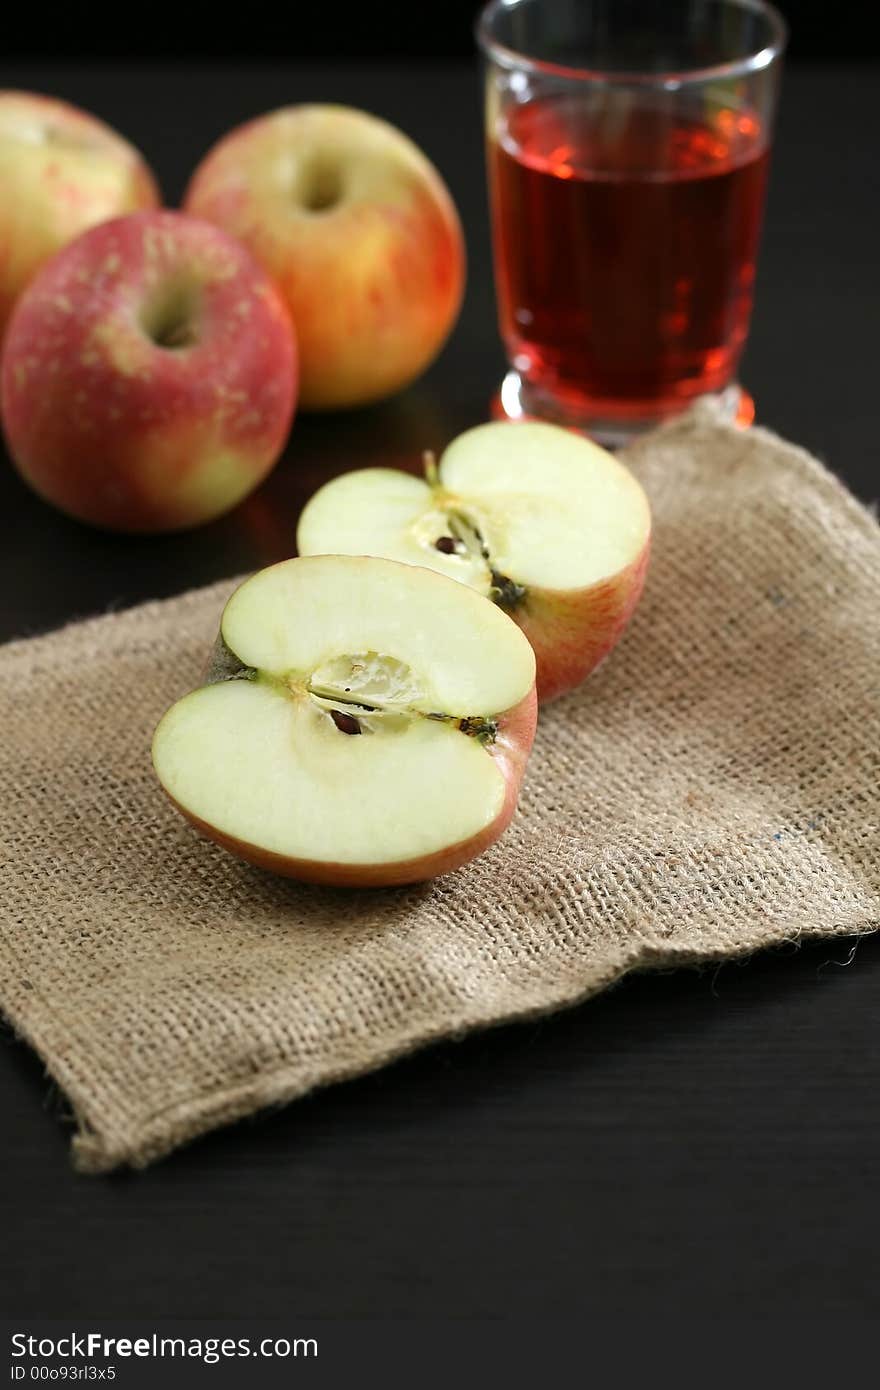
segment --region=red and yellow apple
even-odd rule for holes
[[[100,120],[66,102],[28,92],[0,90],[0,337],[16,298],[41,264],[70,240],[97,223],[128,212],[157,206],[161,199],[154,177],[137,150]]]
[[[535,657],[523,635],[501,610],[468,588],[427,570],[379,559],[333,556],[285,561],[263,570],[242,584],[226,605],[208,683],[180,699],[163,717],[153,739],[153,761],[159,780],[174,804],[200,831],[246,861],[306,881],[347,886],[386,886],[420,881],[459,868],[499,838],[514,812],[536,722]]]
[[[345,473],[319,489],[304,509],[297,532],[297,547],[302,556],[334,553],[381,556],[432,569],[468,585],[506,609],[526,634],[536,653],[538,699],[549,700],[577,686],[611,650],[623,632],[642,591],[648,559],[651,523],[647,498],[633,474],[613,456],[578,434],[550,424],[497,422],[475,427],[453,440],[436,467],[430,458],[425,480],[393,469],[371,468]]]
[[[457,317],[463,291],[465,260],[461,227],[452,199],[438,172],[412,142],[393,126],[361,111],[331,105],[303,105],[270,113],[233,130],[207,154],[192,178],[184,203],[187,210],[219,225],[240,239],[281,286],[297,326],[301,357],[300,402],[305,409],[352,407],[388,396],[419,376],[437,354]]]
[[[275,286],[243,247],[216,227],[176,212],[142,212],[104,223],[83,234],[44,266],[18,301],[7,332],[2,363],[2,414],[9,450],[22,476],[40,495],[74,517],[106,528],[127,531],[169,531],[205,522],[232,508],[268,474],[284,446],[296,400],[296,346],[288,311]]]

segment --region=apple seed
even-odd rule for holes
[[[329,712],[337,729],[342,732],[348,735],[358,735],[362,733],[361,725],[354,716],[332,708]]]

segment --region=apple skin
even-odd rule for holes
[[[7,331],[2,364],[2,415],[9,448],[21,476],[44,498],[76,518],[111,530],[147,532],[181,529],[214,519],[250,493],[272,468],[284,446],[295,404],[297,357],[292,325],[282,297],[245,249],[216,227],[179,213],[156,210],[112,220],[86,232],[45,265],[19,299]],[[149,335],[159,336],[179,319],[185,341],[161,347]]]
[[[0,229],[0,338],[17,297],[40,266],[64,245],[90,227],[118,215],[158,206],[161,200],[154,176],[136,149],[100,120],[66,102],[29,92],[0,90]]]
[[[584,681],[617,644],[633,613],[643,590],[650,553],[650,535],[637,559],[609,579],[578,589],[563,591],[530,587],[523,602],[509,613],[532,645],[536,658],[538,699],[543,704],[566,694]]]
[[[439,351],[459,313],[465,277],[464,241],[456,208],[439,174],[411,141],[393,126],[363,112],[339,106],[305,105],[268,113],[232,131],[207,154],[192,177],[183,207],[238,236],[281,287],[297,327],[301,353],[300,403],[306,410],[354,407],[386,397],[420,376]]]
[[[526,765],[535,735],[537,715],[537,697],[534,685],[528,693],[515,707],[498,717],[498,733],[489,750],[499,766],[505,781],[505,797],[497,817],[477,835],[420,858],[384,863],[360,864],[307,860],[280,855],[225,834],[190,812],[165,790],[166,795],[178,812],[203,835],[237,857],[262,869],[308,883],[344,888],[371,888],[394,887],[417,883],[449,873],[465,865],[491,846],[506,830],[515,812]]]

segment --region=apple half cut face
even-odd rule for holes
[[[520,631],[503,612],[469,589],[431,572],[377,558],[331,557],[287,560],[247,579],[227,603],[207,684],[180,699],[163,717],[153,739],[153,763],[160,782],[179,810],[205,834],[247,861],[305,881],[353,886],[380,886],[420,881],[457,868],[489,846],[503,831],[513,814],[535,727],[534,654]]]
[[[548,700],[578,685],[614,646],[633,611],[643,586],[650,544],[651,519],[647,498],[633,474],[609,453],[575,433],[550,424],[496,422],[475,427],[453,440],[436,466],[428,455],[425,479],[391,469],[373,468],[346,473],[325,485],[309,501],[298,524],[297,545],[300,555],[341,554],[382,556],[431,569],[464,583],[508,611],[527,635],[536,653],[538,698]]]

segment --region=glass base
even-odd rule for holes
[[[613,419],[583,414],[547,394],[529,386],[517,371],[509,370],[492,402],[491,413],[493,419],[517,421],[542,420],[581,432],[610,449],[621,448],[649,430],[670,419],[678,412],[667,411],[652,417],[641,416],[630,419]],[[734,382],[712,395],[719,405],[721,418],[745,429],[753,422],[755,411],[753,399],[738,383]]]

